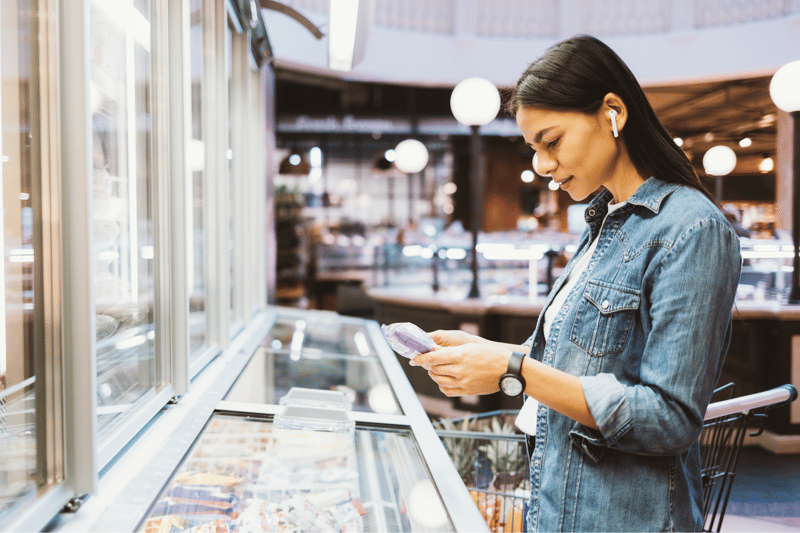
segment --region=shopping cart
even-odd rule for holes
[[[519,411],[511,410],[489,412],[471,417],[451,420],[445,419],[436,422],[437,432],[487,524],[492,532],[523,532],[525,524],[525,507],[530,495],[528,454],[526,450],[525,435],[517,431],[513,423]]]
[[[528,477],[529,463],[524,434],[518,433],[514,425],[518,411],[495,411],[461,419],[443,419],[436,422],[437,432],[492,532],[521,532],[525,530],[525,508],[530,495],[530,487]],[[716,389],[712,399],[718,400],[708,406],[703,429],[700,436],[704,523],[703,531],[720,531],[726,510],[742,444],[748,429],[753,437],[762,433],[769,410],[793,402],[797,397],[797,389],[789,384],[767,391],[733,399],[733,383]]]
[[[705,415],[705,424],[700,436],[704,515],[705,519],[703,532],[720,531],[725,514],[735,474],[741,447],[749,428],[751,437],[759,436],[763,431],[769,410],[790,403],[796,399],[798,395],[796,388],[789,384],[766,391],[736,398],[732,398],[734,384],[730,383],[716,390],[712,399],[727,396],[726,400],[716,401],[710,404]]]

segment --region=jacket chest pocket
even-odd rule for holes
[[[593,356],[601,356],[622,351],[631,331],[640,302],[640,291],[599,281],[589,281],[579,303],[570,336],[571,341]]]

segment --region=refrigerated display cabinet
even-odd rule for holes
[[[354,410],[391,414],[402,414],[402,409],[394,393],[385,367],[375,345],[385,342],[382,337],[374,338],[369,323],[364,320],[322,311],[297,311],[286,309],[279,313],[260,345],[226,397],[228,401],[278,404],[291,387],[301,385],[306,388],[341,391],[352,404]]]
[[[271,307],[257,319],[260,323],[248,341],[223,354],[195,379],[194,390],[163,414],[182,418],[155,421],[142,442],[134,445],[100,482],[113,494],[84,504],[82,519],[64,523],[55,530],[70,530],[209,531],[487,531],[485,523],[376,322],[323,312]],[[323,391],[347,404],[347,410],[296,403],[298,387]]]
[[[201,435],[154,503],[139,529],[154,530],[164,527],[210,527],[217,531],[245,530],[250,531],[450,531],[483,529],[485,525],[376,323],[325,312],[278,309],[265,336],[223,401],[219,402]],[[292,405],[290,391],[295,394],[299,388],[337,392],[352,409]],[[294,408],[308,417],[285,422]]]

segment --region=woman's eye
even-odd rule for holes
[[[558,138],[554,140],[547,143],[548,148],[552,148],[556,146],[560,139],[561,138]]]

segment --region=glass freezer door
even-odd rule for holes
[[[376,348],[374,334],[381,335],[379,328],[371,332],[368,321],[344,317],[330,312],[297,310],[277,308],[277,316],[260,346],[225,398],[226,401],[277,405],[292,387],[342,391],[354,410],[371,412],[388,415],[404,414]]]
[[[279,427],[271,420],[228,415],[214,415],[183,463],[178,469],[140,527],[141,531],[167,531],[199,526],[205,531],[346,531],[351,532],[430,531],[454,531],[453,522],[446,511],[415,438],[409,429],[355,427],[355,432],[319,437]]]
[[[377,357],[370,357],[302,351],[286,353],[273,351],[262,346],[255,353],[225,398],[227,401],[266,404],[278,404],[291,388],[296,386],[313,389],[342,391],[354,410],[386,414],[401,414],[401,408],[393,392],[381,363]]]
[[[305,351],[309,353],[333,353],[366,356],[378,356],[375,347],[362,320],[355,319],[349,320],[341,316],[328,312],[310,311],[294,312],[281,310],[271,330],[264,340],[264,345],[276,351],[289,352]]]

